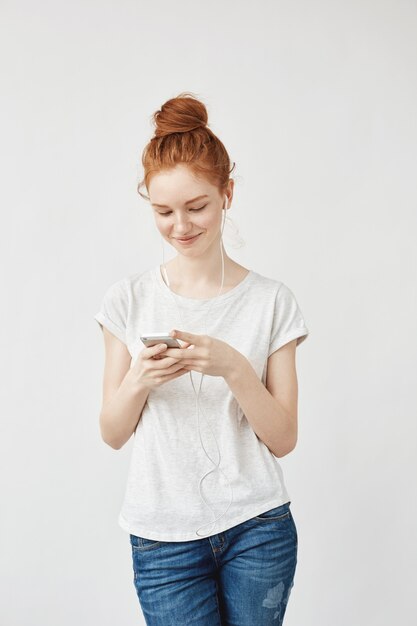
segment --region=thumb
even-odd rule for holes
[[[190,342],[179,340],[181,348],[187,348],[191,345]]]
[[[173,337],[177,338],[189,343],[189,344],[193,344],[198,343],[198,335],[193,334],[188,332],[185,332],[174,329],[168,334]]]

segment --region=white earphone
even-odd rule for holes
[[[219,459],[217,463],[215,463],[208,454],[201,437],[199,417],[200,410],[201,410],[199,396],[203,380],[204,374],[201,375],[200,384],[198,392],[196,392],[192,376],[192,372],[190,369],[189,373],[193,389],[196,396],[197,414],[200,441],[203,449],[206,455],[215,467],[204,475],[200,480],[199,487],[200,496],[205,504],[211,509],[214,515],[215,515],[214,511],[204,497],[201,490],[201,484],[205,477],[212,473],[217,469],[225,476],[223,470],[219,467],[220,461],[220,450],[217,444],[217,440],[212,429],[210,424],[202,411],[201,412],[203,415],[214,437],[219,454]],[[222,237],[225,223],[228,197],[226,196],[226,201],[225,206],[222,210],[224,213],[220,238],[220,247],[222,262],[222,277],[220,289],[216,297],[221,293],[224,281],[224,261],[222,241]],[[228,483],[231,491],[231,499],[227,508],[221,515],[217,517],[210,523],[212,525],[226,513],[230,507],[233,501],[233,490],[229,480],[225,477]],[[162,238],[163,256],[163,270],[167,286],[169,287],[169,281],[165,265],[163,240]],[[174,292],[170,289],[171,294],[177,307],[182,322],[183,322],[180,308],[179,307]],[[196,531],[197,536],[204,537],[205,535],[199,534],[198,530],[209,524],[205,524],[199,527]],[[206,321],[214,299],[213,297],[206,315]],[[205,334],[207,334],[207,326],[205,322]]]

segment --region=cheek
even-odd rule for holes
[[[217,221],[216,216],[210,215],[202,215],[197,218],[196,218],[195,222],[201,227],[206,230],[213,230],[217,225]]]
[[[169,221],[164,221],[160,219],[156,220],[156,226],[161,235],[165,235],[169,232],[170,228]]]

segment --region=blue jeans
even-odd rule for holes
[[[292,587],[296,568],[298,540],[296,526],[290,510],[290,501],[217,534],[192,541],[174,542],[157,541],[130,534],[134,576],[134,585],[147,626],[183,626],[191,624],[197,626],[281,626]]]

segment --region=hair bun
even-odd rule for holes
[[[154,113],[153,118],[155,126],[155,137],[162,137],[174,133],[183,133],[191,131],[198,128],[206,128],[208,121],[207,107],[190,92],[183,92],[176,97],[168,100],[162,105],[161,109]]]
[[[144,179],[137,184],[138,193],[148,202],[151,198],[140,191],[143,184],[149,193],[149,186],[152,179],[158,173],[171,170],[178,165],[185,165],[196,179],[205,180],[218,189],[220,196],[224,196],[230,187],[230,175],[236,165],[231,160],[223,143],[212,131],[208,126],[208,116],[205,104],[190,92],[182,92],[177,96],[166,101],[161,108],[150,117],[155,125],[155,134],[146,145],[142,153],[142,163],[144,171]]]

